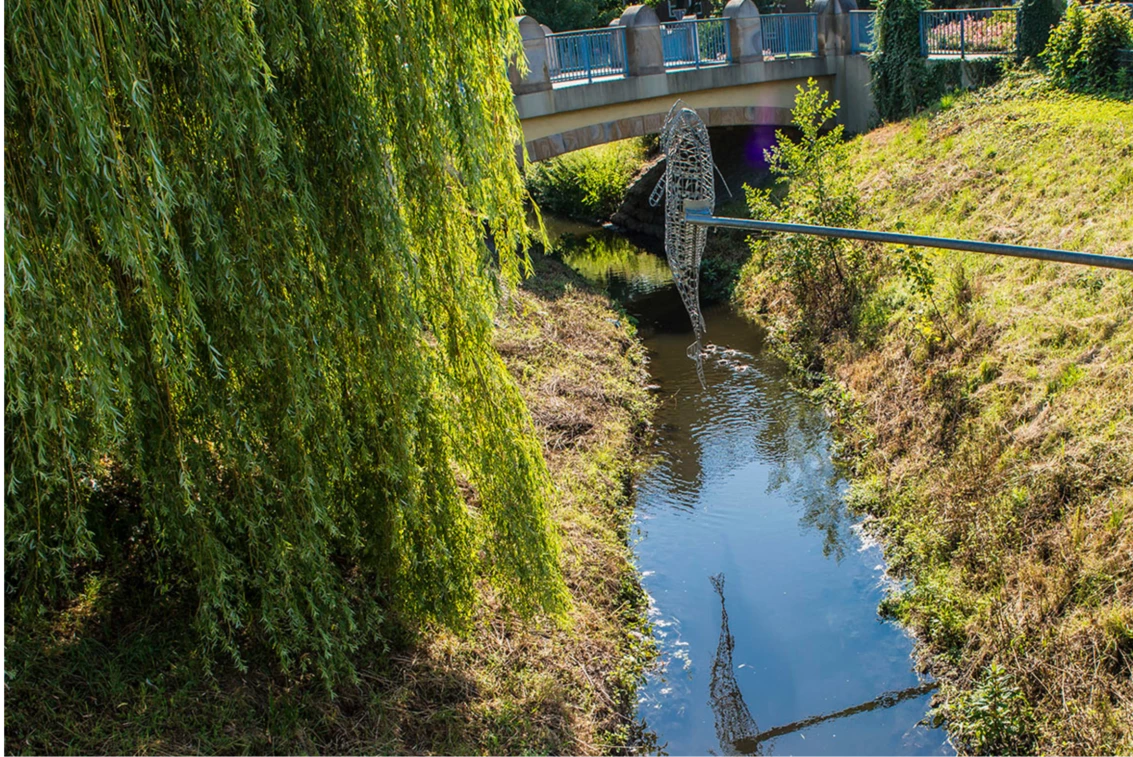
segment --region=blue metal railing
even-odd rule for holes
[[[625,27],[616,26],[599,29],[551,34],[547,36],[548,66],[552,83],[575,81],[592,81],[596,78],[611,77],[623,77],[628,75],[628,59],[626,53]]]
[[[672,69],[727,64],[731,61],[730,38],[727,18],[713,18],[671,22],[661,24],[662,48],[665,68]]]
[[[1003,55],[1015,52],[1017,41],[1017,9],[1009,7],[994,8],[922,11],[920,18],[921,41],[922,55],[929,56]]]
[[[872,52],[876,47],[875,31],[876,11],[850,11],[851,54],[864,54]]]
[[[815,13],[785,13],[761,15],[762,41],[764,57],[785,57],[816,56],[818,51],[817,34],[817,17]]]

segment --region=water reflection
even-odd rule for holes
[[[843,504],[845,482],[829,451],[827,419],[819,406],[792,390],[781,365],[742,350],[710,344],[703,350],[706,386],[682,385],[672,389],[671,406],[667,404],[661,442],[668,463],[656,484],[666,488],[680,507],[696,507],[695,499],[678,495],[701,490],[708,482],[724,479],[757,459],[768,468],[765,493],[793,501],[800,510],[799,525],[822,533],[824,556],[843,559],[852,521]],[[709,310],[715,337],[724,340],[742,339],[752,327],[725,310],[718,308]],[[656,376],[670,369],[667,356],[656,350],[653,355]]]
[[[777,738],[802,731],[824,723],[879,709],[888,708],[934,691],[939,685],[933,681],[895,691],[886,692],[870,700],[833,712],[814,715],[780,726],[761,731],[748,708],[736,678],[733,657],[735,640],[730,631],[724,589],[725,578],[723,572],[709,578],[720,600],[721,619],[719,639],[711,670],[709,703],[714,714],[716,735],[723,755],[760,755],[768,743]]]
[[[894,625],[877,621],[876,607],[883,595],[881,554],[858,541],[842,500],[844,485],[832,461],[828,425],[821,408],[791,388],[782,365],[763,349],[763,333],[725,307],[705,310],[709,339],[702,356],[704,382],[685,352],[692,332],[677,293],[657,275],[622,281],[664,263],[658,256],[649,261],[602,231],[597,242],[565,241],[563,259],[619,297],[637,321],[650,355],[650,374],[659,387],[654,462],[635,484],[636,521],[641,537],[635,546],[663,664],[641,689],[639,712],[671,754],[786,752],[818,754],[929,754],[950,752],[943,736],[920,725],[931,694],[910,666],[911,641]],[[760,731],[757,724],[786,724]],[[727,603],[724,596],[724,574],[729,578]]]
[[[672,275],[664,258],[644,251],[623,237],[606,230],[602,230],[585,236],[566,234],[559,236],[556,248],[565,263],[589,280],[599,285],[615,300],[625,302],[673,285]]]
[[[721,615],[721,630],[715,658],[712,665],[709,690],[710,694],[710,705],[714,714],[717,739],[724,754],[733,755],[741,753],[735,745],[739,743],[747,743],[759,735],[759,729],[746,704],[734,674],[733,651],[735,642],[728,625],[728,617],[724,595],[724,573],[709,577],[711,582],[720,599]]]

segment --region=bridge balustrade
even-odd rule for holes
[[[921,11],[920,20],[922,56],[957,56],[962,58],[971,55],[1004,55],[1014,53],[1017,48],[1017,9],[1010,7],[993,8]]]
[[[761,15],[763,52],[765,58],[818,56],[817,13],[783,13]]]
[[[625,27],[614,27],[599,29],[547,34],[548,71],[552,83],[579,81],[591,82],[597,78],[624,77],[628,75],[628,59],[626,53]]]
[[[725,18],[711,18],[678,21],[661,24],[661,35],[664,64],[666,69],[689,68],[699,68],[703,66],[728,64],[731,60],[729,21]]]
[[[872,52],[876,46],[875,25],[877,15],[875,11],[850,11],[851,54],[866,54]]]

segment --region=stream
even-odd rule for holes
[[[708,332],[703,386],[686,351],[693,334],[663,258],[608,230],[548,218],[548,230],[563,261],[608,292],[634,317],[649,354],[651,379],[659,386],[654,445],[649,467],[636,481],[635,551],[661,659],[640,690],[638,714],[667,754],[954,754],[944,731],[923,725],[935,686],[912,669],[912,640],[897,624],[880,620],[876,609],[886,590],[881,549],[865,540],[843,502],[845,483],[832,460],[830,430],[822,409],[790,388],[783,365],[764,349],[762,331],[723,304],[704,309]]]

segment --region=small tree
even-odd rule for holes
[[[787,332],[782,336],[812,362],[818,354],[818,347],[838,329],[852,330],[854,312],[863,295],[865,266],[860,246],[847,240],[788,234],[778,234],[752,239],[753,261],[745,271],[748,291],[754,291]],[[843,140],[843,126],[823,130],[834,118],[839,106],[811,78],[805,87],[798,88],[792,123],[802,134],[797,143],[779,131],[776,146],[767,151],[769,166],[784,194],[777,202],[774,190],[745,187],[752,218],[763,220],[847,227],[857,227],[860,218],[859,201],[849,166],[849,147]]]

